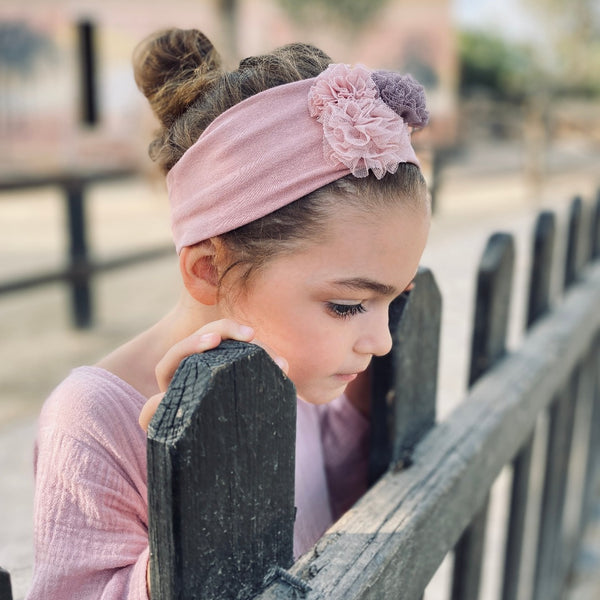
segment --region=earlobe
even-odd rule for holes
[[[180,269],[185,287],[191,296],[199,302],[205,305],[213,305],[217,303],[218,281],[218,271],[215,264],[216,250],[214,245],[210,239],[193,246],[182,248],[180,255]]]

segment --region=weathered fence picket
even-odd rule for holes
[[[0,600],[13,600],[10,576],[8,572],[0,567]]]
[[[599,491],[596,486],[595,475],[599,472],[600,460],[600,334],[593,345],[597,352],[590,352],[588,368],[590,373],[590,383],[592,387],[591,406],[589,417],[589,440],[585,474],[585,489],[583,498],[579,530],[580,536],[583,532],[587,520],[592,512],[594,499]]]
[[[556,223],[553,213],[541,213],[536,224],[526,318],[527,334],[519,349],[506,353],[514,249],[511,235],[495,234],[483,253],[479,275],[468,397],[444,422],[434,423],[441,299],[432,274],[421,268],[412,291],[397,298],[390,310],[393,352],[373,362],[373,393],[371,467],[372,488],[303,556],[291,566],[291,534],[290,503],[282,513],[288,537],[277,534],[280,552],[266,560],[254,556],[258,566],[243,571],[234,558],[264,551],[268,543],[230,534],[240,525],[234,500],[222,507],[210,503],[205,517],[198,517],[203,508],[194,495],[205,495],[197,476],[186,492],[194,512],[187,517],[169,497],[178,451],[166,417],[162,435],[168,442],[168,485],[158,483],[165,477],[160,468],[149,473],[163,497],[151,500],[151,536],[154,591],[160,589],[162,578],[173,586],[169,596],[157,591],[157,598],[227,597],[278,600],[295,598],[360,600],[388,598],[417,600],[448,552],[456,551],[452,593],[456,600],[478,599],[487,507],[491,487],[505,464],[514,466],[504,562],[502,600],[515,600],[522,585],[523,550],[533,443],[540,414],[548,412],[548,432],[533,598],[557,599],[567,576],[584,523],[598,494],[600,435],[600,310],[600,262],[588,263],[598,256],[599,194],[589,228],[580,197],[571,204],[564,261],[565,297],[550,310]],[[176,415],[182,400],[209,412],[224,403],[207,390],[213,370],[226,382],[241,372],[221,355],[231,350],[226,346],[203,355],[211,366],[201,378],[204,383],[193,393],[196,363],[183,363],[165,403],[165,414]],[[229,460],[222,473],[212,472],[220,497],[235,465],[225,455],[229,452],[247,453],[257,439],[250,430],[238,433],[228,450],[219,442],[217,467]],[[219,560],[214,549],[201,548],[208,525],[196,528],[196,519],[222,524],[236,522],[217,544]],[[166,535],[154,526],[162,502],[168,505],[168,522],[179,521]],[[251,477],[239,482],[233,478],[228,492],[235,496],[249,493],[238,487],[257,485]],[[584,475],[571,473],[575,439],[584,443],[578,461]],[[194,472],[194,443],[189,442],[181,463]],[[271,489],[282,472],[267,466]],[[175,539],[185,525],[186,545]],[[247,371],[254,385],[266,380]],[[569,529],[566,506],[576,515]],[[149,452],[150,464],[156,459],[153,439]],[[208,430],[219,439],[214,418]],[[211,597],[204,579],[213,576]],[[250,403],[258,390],[244,390]],[[227,394],[242,393],[231,382]],[[185,487],[184,470],[179,470],[180,488]],[[201,459],[210,464],[207,444]],[[179,580],[193,581],[184,591]],[[265,518],[257,504],[258,520]],[[269,435],[269,425],[259,435]],[[223,565],[234,565],[225,573]]]
[[[421,268],[415,279],[414,288],[398,297],[390,306],[389,319],[393,342],[391,353],[383,357],[374,357],[372,368],[372,420],[370,466],[370,478],[373,483],[393,464],[396,470],[410,466],[411,455],[415,445],[435,423],[440,330],[441,324],[441,296],[431,271]]]
[[[546,453],[546,462],[536,557],[537,561],[533,597],[537,600],[559,598],[563,571],[562,561],[564,550],[562,527],[566,499],[568,466],[571,452],[575,414],[580,376],[579,365],[550,407]],[[586,259],[585,252],[588,240],[582,219],[582,199],[576,196],[569,207],[563,284],[565,291],[579,279]]]
[[[189,357],[180,366],[166,396],[151,423],[148,434],[148,481],[149,523],[152,598],[247,598],[261,589],[266,579],[280,568],[288,568],[293,561],[294,487],[296,393],[292,384],[262,349],[254,345],[226,341],[217,351]]]
[[[478,272],[471,356],[468,382],[470,387],[506,353],[506,342],[514,264],[514,243],[511,235],[498,233],[491,236],[482,256]],[[451,600],[477,600],[479,593],[489,501],[489,496],[485,501],[469,527],[463,534],[456,547],[454,554],[454,567]]]
[[[585,260],[585,250],[587,239],[587,231],[584,231],[582,225],[582,198],[578,196],[573,199],[570,205],[568,219],[566,255],[563,283],[565,290],[576,281],[583,267]]]
[[[595,259],[600,257],[600,189],[598,189],[595,205],[592,212],[592,217],[590,221],[590,259]]]
[[[508,524],[504,558],[504,571],[502,581],[502,600],[517,600],[521,583],[527,509],[529,504],[529,490],[535,433],[535,428],[515,458],[512,464],[512,477]],[[532,258],[530,271],[526,323],[527,330],[549,310],[553,256],[555,240],[555,215],[547,210],[538,215],[533,234]]]

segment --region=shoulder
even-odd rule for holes
[[[53,391],[44,404],[40,418],[41,423],[51,420],[59,427],[65,427],[69,429],[83,419],[90,419],[101,422],[108,420],[112,422],[117,419],[135,415],[136,419],[146,399],[130,386],[108,371],[94,367],[79,367],[71,372]]]
[[[81,367],[72,371],[70,375],[57,386],[45,402],[40,415],[38,427],[37,446],[38,450],[64,443],[85,445],[91,449],[113,453],[118,453],[120,447],[138,447],[145,442],[145,435],[138,423],[139,413],[146,399],[127,384],[109,372],[95,367]]]

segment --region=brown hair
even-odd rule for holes
[[[312,45],[299,43],[289,44],[276,49],[272,53],[243,59],[236,70],[226,72],[219,55],[208,38],[198,30],[169,29],[155,34],[140,43],[134,54],[134,72],[137,85],[147,98],[161,125],[156,139],[151,143],[149,153],[166,174],[217,116],[248,97],[275,86],[317,76],[332,62],[329,56]],[[370,211],[378,205],[393,205],[401,199],[419,205],[427,203],[426,186],[419,168],[409,163],[399,165],[398,171],[379,180],[370,174],[367,178],[344,177],[260,219],[220,236],[233,259],[225,272],[244,264],[243,281],[247,280],[251,272],[276,255],[294,250],[300,242],[318,239],[324,231],[324,223],[336,208],[345,203]]]

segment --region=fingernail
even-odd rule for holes
[[[286,374],[289,366],[287,360],[282,357],[276,357],[275,356],[274,361]]]
[[[241,325],[239,330],[241,335],[245,337],[249,337],[254,335],[254,331],[252,327]]]
[[[213,333],[208,333],[200,336],[199,341],[202,344],[208,344],[213,343],[217,334]]]

